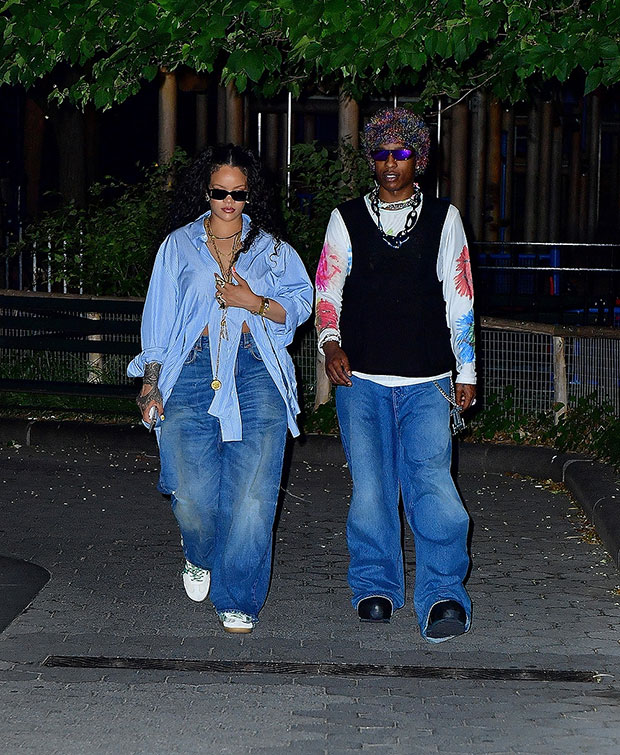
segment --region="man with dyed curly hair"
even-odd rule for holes
[[[457,208],[422,192],[415,179],[427,168],[430,145],[429,130],[423,120],[404,108],[383,108],[371,118],[363,133],[363,149],[375,176],[376,188],[367,195],[341,204],[331,215],[316,278],[319,349],[324,355],[327,376],[336,387],[336,402],[342,440],[354,484],[347,524],[347,537],[350,559],[348,578],[353,594],[352,602],[363,622],[386,622],[405,602],[399,495],[415,538],[416,560],[414,603],[422,636],[430,642],[441,642],[469,630],[472,604],[464,586],[470,563],[467,546],[469,519],[450,474],[451,454],[450,419],[458,426],[462,413],[475,402],[475,365],[473,331],[473,293],[467,242]]]

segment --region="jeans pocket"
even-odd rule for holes
[[[262,362],[262,357],[255,342],[252,340],[248,340],[245,347],[256,360]]]
[[[194,344],[190,350],[183,364],[188,365],[194,363],[196,359],[198,352],[201,351],[200,344],[200,339],[194,343]]]

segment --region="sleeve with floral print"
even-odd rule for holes
[[[351,269],[352,255],[349,233],[339,212],[336,208],[332,213],[327,228],[324,243],[316,274],[316,325],[318,336],[318,345],[319,351],[323,352],[323,344],[329,341],[336,341],[340,343],[339,321],[342,304],[342,294],[346,278]]]
[[[444,297],[446,304],[446,317],[451,336],[451,343],[456,362],[457,372],[457,383],[476,384],[473,300],[474,296],[468,245],[460,215],[457,209],[451,204],[442,231],[437,268],[438,277],[442,283]]]

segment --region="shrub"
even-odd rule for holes
[[[71,202],[58,209],[44,214],[42,218],[28,227],[23,240],[8,247],[6,254],[11,256],[19,252],[32,254],[36,249],[39,261],[43,258],[41,251],[51,254],[51,283],[58,283],[65,280],[70,291],[77,291],[81,288],[88,294],[114,296],[141,296],[145,295],[155,253],[166,232],[170,199],[169,178],[172,170],[186,160],[180,151],[169,164],[144,170],[142,180],[132,186],[109,177],[102,182],[93,184],[89,191],[89,200],[85,208],[80,208]],[[39,285],[47,283],[47,269],[39,268],[36,281]],[[47,268],[47,258],[43,266]]]

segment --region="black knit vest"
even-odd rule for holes
[[[410,377],[429,377],[453,370],[454,360],[446,318],[446,308],[441,285],[437,277],[437,260],[442,230],[448,209],[448,203],[425,196],[420,217],[409,239],[397,250],[384,241],[362,197],[344,203],[338,208],[349,233],[352,249],[352,268],[344,286],[340,327],[342,347],[349,359],[351,369],[370,374]]]

